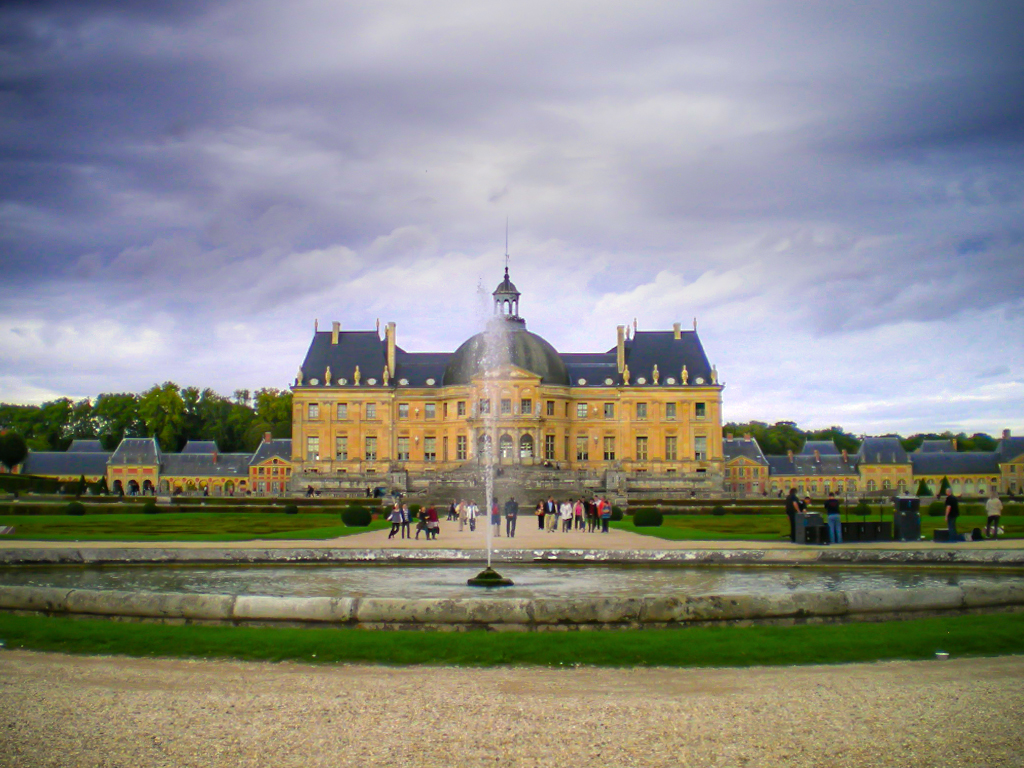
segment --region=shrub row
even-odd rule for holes
[[[177,513],[242,514],[279,514],[292,508],[296,511],[289,514],[297,514],[301,511],[295,504],[279,505],[272,504],[236,506],[196,507],[183,509],[175,505],[158,505],[153,499],[140,504],[93,504],[78,501],[70,503],[80,505],[83,511],[76,514],[89,515],[132,514],[173,514]],[[19,502],[0,504],[0,515],[27,516],[59,515],[67,512],[68,503],[55,503],[43,504]],[[313,508],[305,508],[301,510],[302,514],[337,514],[342,504]],[[366,510],[368,514],[372,514],[370,509],[364,506],[357,507]]]

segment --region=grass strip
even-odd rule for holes
[[[307,629],[155,624],[0,613],[0,637],[9,648],[77,654],[147,657],[220,658],[281,662],[483,666],[512,665],[556,667],[577,665],[611,667],[657,666],[678,667],[731,667],[868,662],[893,659],[928,659],[941,649],[954,657],[1024,654],[1024,613],[998,613],[875,623],[859,622],[832,625],[695,627],[667,630],[631,630],[524,633],[397,631],[326,628]]]

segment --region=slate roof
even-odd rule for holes
[[[359,331],[339,332],[338,344],[332,344],[332,331],[317,331],[314,336],[301,367],[303,374],[303,387],[318,386],[326,388],[326,369],[330,366],[332,377],[330,388],[354,388],[354,370],[358,366],[361,374],[360,387],[369,387],[368,379],[376,379],[378,388],[382,385],[383,370],[386,364],[386,346],[375,331]]]
[[[612,352],[598,353],[561,353],[560,356],[565,364],[568,375],[570,386],[607,386],[606,380],[611,379],[613,384],[621,384],[621,377],[617,371],[617,361],[616,352],[613,348]],[[581,379],[586,383],[580,384]]]
[[[73,453],[87,452],[94,453],[103,453],[109,456],[111,452],[104,449],[101,444],[100,440],[86,439],[74,439],[66,452]]]
[[[904,464],[909,463],[909,456],[902,446],[898,438],[892,437],[866,437],[863,441],[857,455],[858,463],[870,465],[885,464]]]
[[[213,454],[219,451],[216,441],[203,441],[189,440],[181,451],[182,454]]]
[[[841,455],[823,456],[817,462],[813,455],[795,454],[791,460],[789,456],[771,455],[766,457],[770,470],[770,476],[823,476],[850,476],[854,477],[858,475],[855,463],[850,459],[844,462]]]
[[[910,456],[913,466],[914,475],[941,475],[990,474],[998,476],[1000,472],[998,456],[993,452],[945,452],[919,453],[915,452]]]
[[[266,441],[261,442],[251,459],[250,464],[255,465],[276,457],[291,462],[291,453],[292,439],[274,439],[268,442]]]
[[[1009,438],[1003,438],[998,441],[995,451],[1000,460],[1004,462],[1012,460],[1024,454],[1024,437],[1011,437]]]
[[[646,379],[646,384],[640,386],[653,386],[652,369],[657,364],[660,376],[659,382],[661,386],[667,385],[670,378],[675,379],[676,385],[681,385],[681,372],[684,364],[688,371],[688,386],[711,385],[711,367],[696,331],[681,331],[679,339],[674,339],[674,331],[637,331],[625,344],[625,361],[630,370],[630,385],[637,385],[640,378]],[[615,361],[616,348],[612,348],[609,353]]]
[[[161,476],[201,476],[224,477],[248,477],[249,454],[232,453],[222,454],[182,454],[164,454],[160,470]]]
[[[160,450],[155,438],[124,438],[110,457],[109,464],[121,464],[154,465],[159,464],[160,456]]]
[[[723,453],[726,461],[741,457],[750,459],[762,465],[768,466],[768,462],[755,438],[725,438],[723,441]]]
[[[932,453],[956,453],[956,448],[952,440],[936,439],[931,440],[924,440],[920,446],[914,452],[915,454]]]
[[[833,441],[809,441],[805,442],[804,446],[800,452],[803,455],[814,455],[814,451],[817,450],[821,456],[837,455],[841,455],[841,451],[836,447]]]
[[[79,451],[73,452],[36,452],[30,451],[22,465],[21,474],[49,476],[89,476],[106,475],[107,461],[111,454],[106,452]]]

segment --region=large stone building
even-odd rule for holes
[[[506,274],[493,294],[494,312],[486,330],[468,339],[453,353],[411,353],[398,346],[395,323],[388,323],[382,337],[376,331],[342,331],[339,324],[315,334],[293,384],[293,457],[297,481],[328,487],[382,482],[405,488],[444,473],[477,469],[489,438],[496,441],[496,461],[502,466],[543,467],[620,486],[626,477],[675,487],[709,491],[721,488],[723,462],[721,420],[722,385],[694,330],[639,331],[634,327],[618,326],[616,344],[605,352],[559,353],[548,341],[529,331],[519,312],[520,294]]]

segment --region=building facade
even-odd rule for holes
[[[398,347],[394,322],[386,325],[383,338],[375,331],[342,331],[336,322],[330,331],[316,331],[293,385],[293,465],[308,478],[357,477],[363,482],[405,475],[420,476],[479,466],[489,440],[496,441],[495,454],[498,465],[539,466],[569,472],[648,474],[690,482],[696,487],[720,487],[723,467],[721,409],[723,387],[694,330],[645,331],[619,325],[615,346],[601,353],[560,353],[543,338],[528,331],[519,311],[520,294],[505,271],[505,277],[493,294],[494,312],[486,330],[470,338],[452,353],[410,353]]]

